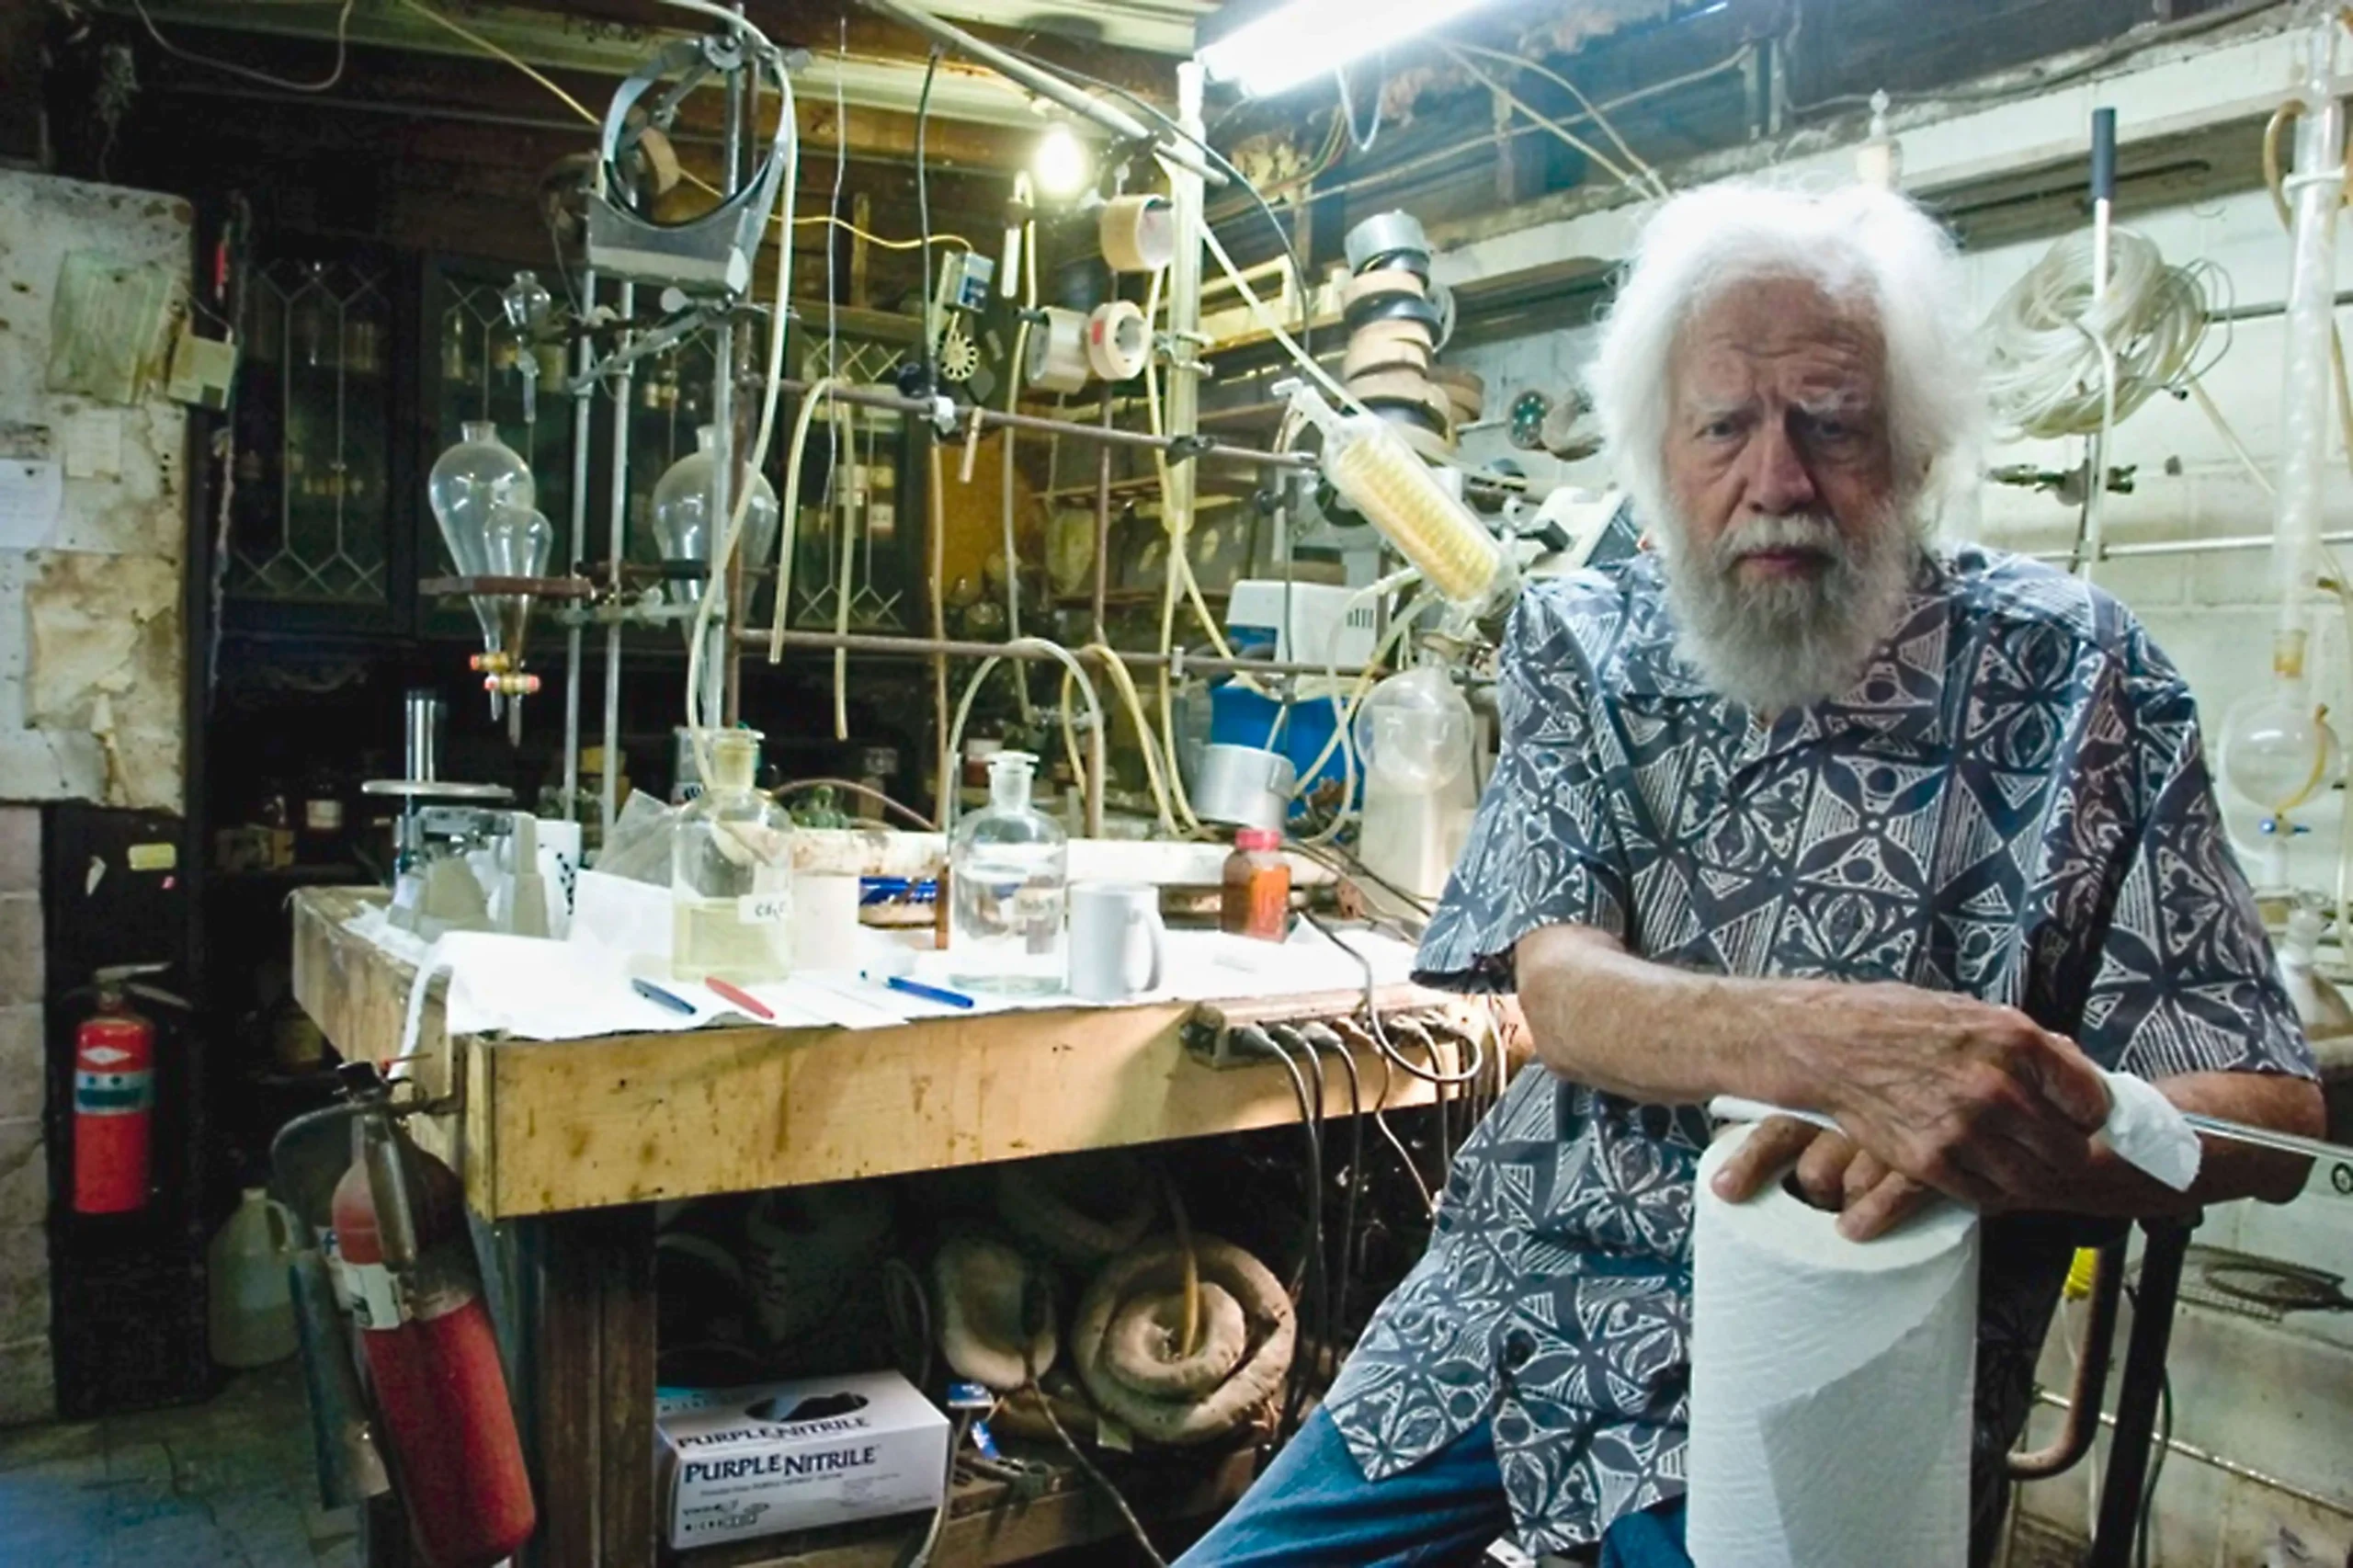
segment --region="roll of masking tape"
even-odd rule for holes
[[[1415,336],[1377,336],[1369,338],[1360,333],[1351,336],[1344,359],[1343,377],[1350,381],[1370,373],[1385,370],[1404,370],[1421,373],[1429,370],[1431,352],[1426,338]]]
[[[1027,342],[1025,375],[1029,386],[1045,392],[1063,393],[1078,391],[1088,380],[1089,363],[1086,344],[1088,319],[1083,312],[1049,306],[1043,324],[1032,326]]]
[[[1104,205],[1098,216],[1098,241],[1104,259],[1118,272],[1151,272],[1170,265],[1175,252],[1173,212],[1166,199],[1156,195],[1120,196]]]
[[[1100,306],[1086,319],[1086,357],[1095,373],[1106,381],[1121,381],[1133,378],[1144,369],[1149,345],[1149,333],[1141,310],[1132,301],[1114,301]]]

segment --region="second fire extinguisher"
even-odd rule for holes
[[[130,1005],[131,994],[185,1008],[187,1003],[168,993],[135,983],[139,976],[167,971],[165,963],[99,968],[93,976],[94,1013],[76,1027],[73,1143],[73,1209],[85,1215],[126,1214],[145,1208],[150,1191],[156,1026]]]
[[[417,1550],[431,1568],[490,1568],[528,1541],[536,1528],[536,1510],[464,1212],[461,1184],[449,1166],[415,1147],[394,1121],[379,1078],[354,1096],[362,1105],[353,1122],[353,1160],[333,1194],[333,1221],[337,1250],[356,1299],[354,1312],[397,1491],[403,1493]]]

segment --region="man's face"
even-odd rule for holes
[[[1766,278],[1733,285],[1687,321],[1668,367],[1671,411],[1665,452],[1668,481],[1688,549],[1708,553],[1751,518],[1820,517],[1851,540],[1885,519],[1892,493],[1892,461],[1881,392],[1883,353],[1879,332],[1868,316],[1839,306],[1810,279]],[[1735,574],[1745,585],[1820,575],[1828,564],[1822,551],[1801,548],[1741,550]]]
[[[1664,451],[1669,517],[1656,520],[1667,550],[1670,587],[1690,653],[1723,694],[1767,710],[1811,703],[1839,692],[1891,627],[1910,573],[1909,525],[1898,498],[1885,405],[1882,340],[1868,311],[1841,305],[1812,280],[1760,278],[1726,286],[1686,321],[1666,368],[1670,414]]]

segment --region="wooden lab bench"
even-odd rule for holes
[[[654,1482],[656,1324],[654,1203],[1163,1142],[1297,1123],[1293,1081],[1274,1062],[1216,1069],[1191,1053],[1182,1037],[1197,1005],[1167,1001],[926,1019],[880,1029],[737,1028],[544,1042],[446,1034],[438,980],[424,1008],[415,1074],[428,1098],[453,1108],[409,1119],[411,1134],[460,1174],[471,1208],[497,1243],[484,1265],[512,1346],[511,1375],[542,1519],[526,1568],[652,1568],[662,1528]],[[345,926],[381,892],[320,888],[293,895],[295,997],[346,1058],[384,1060],[396,1053],[415,970]],[[1106,1500],[1074,1486],[1014,1507],[996,1483],[961,1483],[935,1562],[949,1565],[1008,1562],[1120,1533]],[[892,1562],[906,1531],[895,1520],[870,1542],[835,1540],[806,1549],[767,1541],[694,1551],[688,1562],[865,1568]],[[1227,1503],[1248,1480],[1246,1464],[1224,1461],[1172,1488],[1160,1517],[1201,1517]],[[1465,1007],[1461,1000],[1404,985],[1381,991],[1382,1006]],[[1432,1104],[1431,1085],[1399,1074],[1390,1108]],[[370,1564],[401,1563],[400,1546],[370,1532]],[[1324,1083],[1326,1116],[1348,1114],[1345,1085]]]

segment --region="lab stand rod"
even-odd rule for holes
[[[936,654],[952,658],[1008,658],[1034,662],[1051,660],[1054,655],[1037,647],[967,640],[867,633],[840,633],[787,629],[780,634],[783,646],[815,651],[843,651],[854,653],[926,657]],[[1166,667],[1207,674],[1236,674],[1284,678],[1361,676],[1365,666],[1342,665],[1331,670],[1324,664],[1222,656],[1130,652],[1092,645],[1071,650],[1082,658],[1114,657],[1131,668],[1152,670]],[[737,633],[739,643],[767,647],[770,634],[767,631],[746,629]]]
[[[1165,156],[1222,188],[1227,184],[1224,176],[1209,167],[1194,146],[1179,138],[1161,135],[1109,102],[1091,95],[1050,72],[977,38],[904,0],[864,0],[869,7],[914,28],[951,49],[983,64],[1127,142],[1156,142]]]
[[[1177,450],[1182,445],[1171,437],[1037,415],[1012,413],[968,405],[956,410],[958,422],[978,420],[983,429],[1006,428],[1165,451]],[[1241,462],[1279,469],[1308,469],[1316,466],[1312,453],[1277,452],[1221,443],[1211,443],[1192,449],[1199,459]],[[881,409],[929,419],[935,405],[926,401],[858,388],[835,387],[825,392],[830,399],[855,405]],[[796,396],[806,395],[810,383],[797,379],[781,380],[780,392]]]
[[[624,530],[628,502],[629,437],[633,374],[630,361],[624,358],[613,381],[612,449],[608,540],[608,586],[617,596],[621,586],[620,568],[625,547]],[[621,625],[617,619],[607,628],[603,729],[604,760],[600,781],[600,843],[608,843],[619,807],[620,713],[621,677]],[[635,284],[624,279],[620,287],[619,312],[625,321],[635,313]],[[633,334],[624,330],[620,340],[625,346]]]
[[[586,555],[587,500],[594,390],[589,369],[594,358],[594,347],[585,329],[576,347],[574,382],[570,389],[573,403],[573,461],[570,494],[571,512],[567,570],[574,570]],[[577,622],[566,628],[566,673],[562,802],[564,820],[578,822],[579,755],[583,669],[583,628]],[[584,327],[594,310],[597,279],[592,267],[582,273],[578,308],[580,324]]]
[[[722,319],[713,330],[713,380],[710,414],[716,435],[703,554],[707,568],[715,574],[736,494],[738,445],[734,404],[736,334],[732,321]],[[692,710],[705,725],[725,722],[726,695],[734,684],[735,661],[724,656],[728,647],[720,625],[705,628],[701,686]],[[726,72],[726,112],[722,159],[722,182],[727,199],[739,190],[743,173],[743,119],[747,108],[745,84],[751,68],[747,60],[745,69]],[[726,591],[707,575],[697,597],[706,597],[714,587]]]
[[[1093,636],[1098,641],[1108,642],[1107,608],[1108,567],[1112,442],[1103,441],[1098,449],[1096,485],[1091,601]],[[1112,427],[1113,402],[1108,397],[1101,402],[1099,430],[1108,432]],[[1179,564],[1172,560],[1167,565],[1168,572],[1179,571]]]
[[[1202,181],[1190,170],[1178,165],[1170,174],[1174,247],[1168,282],[1168,368],[1165,435],[1171,439],[1189,441],[1198,436],[1201,293],[1205,198]],[[1171,552],[1185,547],[1195,515],[1198,472],[1191,463],[1166,463],[1168,517],[1163,521],[1171,537]],[[1206,138],[1202,114],[1204,72],[1196,61],[1177,64],[1178,127],[1188,135]],[[1171,560],[1170,571],[1188,564]],[[1103,399],[1108,408],[1111,400],[1108,389]]]
[[[2146,541],[2139,543],[2105,545],[2100,559],[2110,561],[2135,558],[2158,558],[2167,556],[2267,550],[2278,542],[2272,534],[2225,536],[2211,539]],[[2339,530],[2320,535],[2320,543],[2330,546],[2353,544],[2353,531]],[[2027,558],[2040,561],[2063,561],[2070,558],[2070,551],[2059,550],[2029,552]]]

